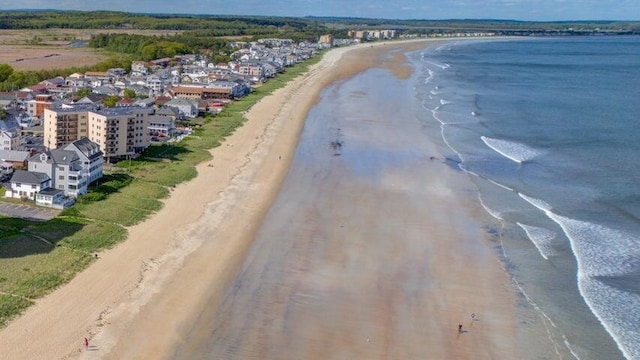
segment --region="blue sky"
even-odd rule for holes
[[[544,21],[567,20],[640,20],[640,0],[365,0],[361,1],[345,0],[54,0],[0,0],[0,9],[50,9],[73,10],[114,10],[134,12],[176,13],[235,15],[314,16],[364,17],[372,18],[405,19],[507,19]]]

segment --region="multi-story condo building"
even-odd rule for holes
[[[55,101],[53,95],[47,94],[39,94],[35,96],[35,99],[26,101],[26,109],[29,115],[35,117],[39,117],[43,116],[44,110],[52,108],[55,106]]]
[[[98,145],[106,160],[129,157],[144,150],[150,143],[150,137],[147,130],[149,123],[149,117],[153,112],[153,108],[131,107],[103,108],[93,107],[78,107],[46,109],[44,119],[44,145],[49,149],[53,149],[63,147],[75,141],[86,137]]]

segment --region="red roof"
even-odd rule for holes
[[[133,99],[127,98],[123,98],[118,101],[118,104],[132,104],[136,101]]]
[[[162,105],[171,100],[171,98],[169,97],[164,96],[160,96],[155,99],[155,103],[158,105]]]

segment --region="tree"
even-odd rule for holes
[[[119,100],[119,97],[115,95],[108,95],[103,101],[103,105],[107,106],[108,107],[114,107]]]
[[[76,98],[81,99],[91,94],[92,92],[92,90],[87,88],[81,88],[76,91]]]
[[[13,69],[10,65],[2,63],[0,63],[0,82],[3,82],[8,79],[11,74],[12,74],[14,70]]]
[[[136,93],[133,89],[127,88],[125,88],[124,91],[124,97],[128,99],[133,99],[136,97]]]

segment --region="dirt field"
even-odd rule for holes
[[[8,45],[0,45],[0,63],[6,63],[16,70],[30,70],[66,68],[74,66],[82,66],[95,64],[106,58],[106,55],[100,54],[93,49],[64,46],[30,46]]]
[[[0,30],[0,63],[7,63],[16,70],[31,70],[65,68],[73,66],[82,66],[96,64],[108,56],[93,49],[78,45],[90,39],[92,34],[103,33],[126,33],[148,35],[171,35],[181,32],[172,30],[136,30],[114,29],[41,29],[37,30]]]

